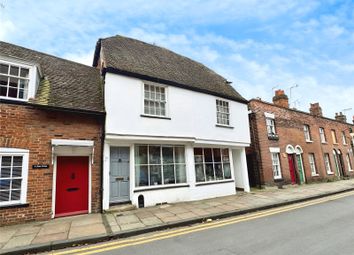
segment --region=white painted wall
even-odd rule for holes
[[[137,79],[109,73],[107,73],[105,80],[105,105],[107,113],[106,118],[106,134],[113,134],[137,135],[156,136],[190,137],[202,140],[213,141],[222,141],[242,143],[247,146],[250,142],[247,105],[228,100],[230,107],[230,125],[234,127],[233,129],[216,127],[216,99],[217,97],[171,86],[167,86],[167,101],[168,116],[172,120],[147,118],[139,116],[143,113],[143,81]]]

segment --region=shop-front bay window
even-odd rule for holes
[[[195,169],[196,175],[196,182],[202,182],[215,181],[227,179],[231,179],[231,171],[229,153],[229,149],[211,148],[194,148]]]
[[[186,174],[185,151],[184,146],[160,145],[135,145],[135,181],[136,187],[145,186],[150,186],[174,184],[186,183]]]

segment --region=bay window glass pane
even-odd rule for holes
[[[9,201],[9,197],[10,193],[9,191],[0,191],[0,202],[5,202]]]
[[[135,164],[148,164],[147,155],[147,146],[146,146],[140,145],[142,146],[136,146],[135,160]]]
[[[13,179],[12,182],[12,189],[20,189],[21,187],[21,181],[23,180],[19,179]]]
[[[185,163],[185,151],[184,147],[175,147],[175,162],[178,163]]]
[[[4,180],[0,180],[0,190],[9,190],[10,188],[10,186],[11,180],[7,179],[2,179]]]
[[[195,163],[202,163],[203,161],[203,149],[201,148],[194,148],[194,155]]]
[[[25,68],[21,68],[20,75],[20,76],[24,78],[28,78],[29,76],[29,69]]]
[[[215,172],[216,180],[222,180],[223,178],[223,174],[222,167],[221,163],[214,163]]]
[[[158,185],[162,184],[161,171],[161,165],[150,165],[150,185]]]
[[[13,66],[11,66],[10,69],[10,75],[17,76],[19,76],[19,67]]]
[[[4,74],[8,74],[9,68],[10,67],[6,64],[0,64],[0,73]]]
[[[175,182],[174,170],[174,166],[173,164],[171,165],[163,165],[164,180],[164,184],[174,184]]]
[[[230,165],[229,163],[225,163],[223,164],[224,174],[224,178],[227,179],[231,179],[231,170]]]
[[[213,162],[212,155],[212,149],[210,148],[205,148],[204,151],[204,156],[205,162]]]
[[[3,167],[7,167],[11,166],[12,157],[10,156],[2,156],[1,165]]]
[[[10,87],[8,91],[8,97],[17,98],[17,90],[18,92],[17,88],[12,88]]]
[[[6,76],[0,75],[0,86],[7,86],[8,82],[8,77]]]
[[[176,183],[186,183],[187,179],[186,181],[186,168],[185,164],[177,164],[176,167]]]
[[[14,156],[13,159],[13,166],[22,166],[22,156]]]
[[[221,153],[220,149],[213,149],[214,161],[215,162],[221,162]]]
[[[207,181],[211,181],[215,180],[214,173],[213,165],[212,163],[209,163],[205,164],[205,169],[206,179]]]
[[[0,177],[3,178],[9,178],[11,175],[11,168],[9,167],[2,167],[1,170]]]
[[[11,193],[11,200],[16,200],[14,201],[19,200],[20,200],[20,196],[21,192],[20,190],[12,190]]]
[[[169,164],[173,163],[173,147],[162,147],[162,151],[163,161],[164,164]]]
[[[136,170],[135,175],[136,185],[137,187],[142,186],[148,186],[148,166],[136,166]]]
[[[7,96],[7,87],[4,87],[0,85],[0,96]]]
[[[205,181],[205,177],[203,168],[203,164],[197,164],[195,165],[196,177],[196,181],[199,182],[203,182]]]
[[[149,146],[149,164],[161,164],[160,146]]]
[[[229,155],[229,150],[227,149],[222,149],[222,160],[224,163],[228,163],[230,162]]]
[[[21,177],[22,171],[22,167],[13,167],[12,172],[12,177]]]

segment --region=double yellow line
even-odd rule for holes
[[[239,216],[233,217],[228,219],[209,222],[202,224],[182,228],[174,230],[161,232],[147,236],[131,239],[123,240],[119,240],[112,242],[69,250],[53,253],[54,255],[79,254],[84,255],[89,254],[93,254],[126,247],[142,244],[174,237],[187,234],[196,232],[220,227],[241,222],[260,218],[293,210],[334,200],[349,196],[354,195],[354,191],[339,194],[310,201],[290,205],[273,209],[266,210],[262,211]]]

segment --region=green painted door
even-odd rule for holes
[[[303,165],[301,154],[297,154],[296,156],[297,162],[298,172],[299,170],[300,184],[301,184],[305,183],[305,179]]]

